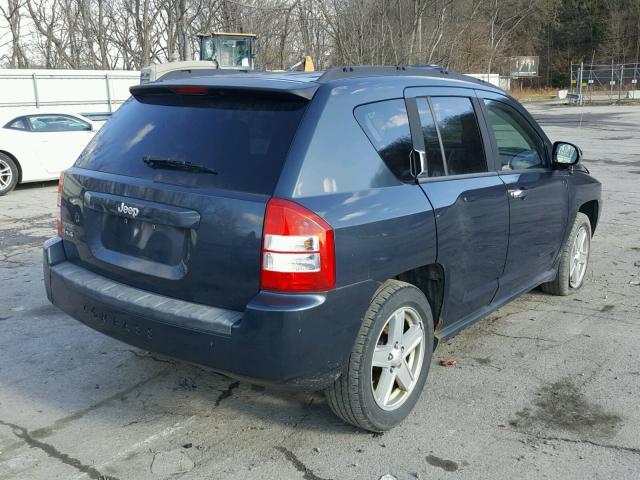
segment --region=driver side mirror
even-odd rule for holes
[[[582,157],[582,152],[579,147],[567,142],[555,142],[553,145],[553,154],[552,156],[554,164],[563,165],[574,165],[578,163]]]

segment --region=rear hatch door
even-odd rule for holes
[[[173,87],[144,90],[126,102],[97,134],[65,177],[62,198],[62,230],[68,256],[90,270],[135,287],[189,301],[226,308],[241,310],[259,290],[261,241],[265,208],[280,175],[289,148],[309,100],[298,96],[262,91]]]

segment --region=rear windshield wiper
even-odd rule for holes
[[[146,155],[143,159],[144,163],[153,168],[172,169],[188,171],[215,174],[219,173],[215,170],[206,166],[197,164],[187,161],[173,160],[169,159],[155,158]]]

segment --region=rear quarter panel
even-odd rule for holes
[[[405,84],[392,79],[380,78],[374,79],[356,78],[336,85],[323,85],[317,92],[308,108],[291,148],[276,191],[276,196],[292,199],[322,216],[334,228],[336,243],[336,282],[338,287],[370,280],[380,282],[411,269],[434,262],[436,257],[436,233],[433,209],[418,184],[404,184],[392,174],[358,124],[353,114],[355,107],[367,103],[404,97]]]

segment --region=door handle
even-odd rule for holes
[[[524,190],[522,189],[509,189],[508,192],[511,197],[515,199],[519,199],[523,200],[526,199],[526,195]]]
[[[416,178],[421,176],[425,174],[427,170],[426,161],[426,153],[424,150],[414,149],[411,153],[411,162],[413,174]]]

